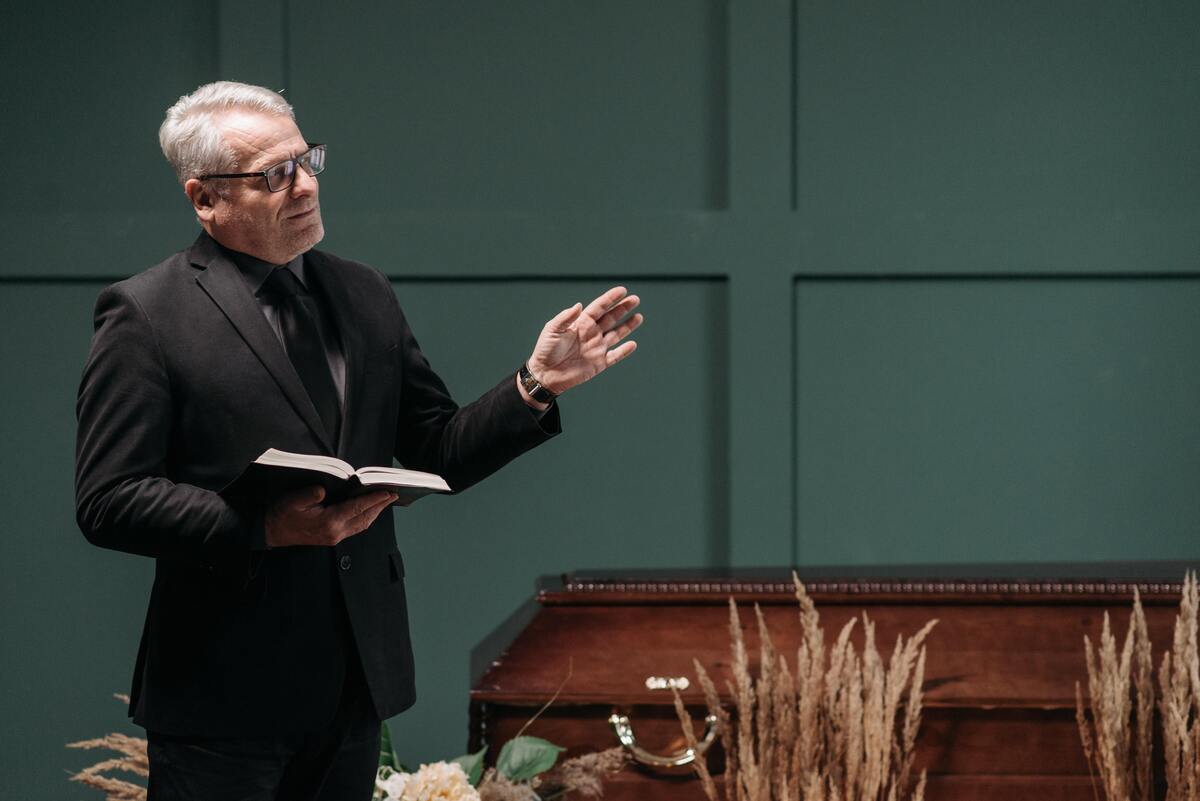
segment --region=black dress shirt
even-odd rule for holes
[[[308,293],[316,299],[320,317],[319,322],[327,361],[338,395],[342,414],[345,414],[346,382],[346,364],[337,329],[328,310],[326,302],[313,282],[306,280],[303,255],[298,256],[286,265],[275,265],[244,253],[227,250],[257,301],[262,312],[277,337],[286,350],[286,345],[277,309],[270,301],[270,295],[261,291],[266,280],[277,267],[284,267],[294,274]]]

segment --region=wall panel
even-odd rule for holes
[[[797,181],[800,218],[822,270],[1002,271],[1194,269],[1200,246],[1196,192],[1200,153],[1192,144],[1200,137],[1200,53],[1193,36],[1200,25],[1200,6],[1187,2],[1122,3],[1036,2],[985,4],[940,0],[923,3],[801,1],[797,29]]]
[[[91,332],[91,313],[99,283],[0,285],[0,320],[4,321],[6,335],[0,338],[0,375],[5,376],[4,413],[0,418],[0,441],[4,450],[5,475],[0,484],[0,506],[5,510],[0,530],[0,611],[0,687],[0,750],[5,754],[0,781],[8,798],[53,799],[73,797],[64,772],[98,761],[94,755],[64,749],[66,743],[115,731],[140,732],[126,722],[124,705],[112,698],[112,693],[127,693],[153,571],[150,561],[96,548],[85,542],[74,521],[72,468],[75,436],[74,399]]]
[[[1200,367],[1194,353],[1200,338],[1200,281],[1190,279],[800,280],[796,284],[796,550],[802,564],[850,563],[1182,559],[1195,555],[1195,532],[1200,529],[1200,425],[1194,412],[1200,403]]]
[[[304,128],[330,144],[340,169],[328,182],[341,189],[343,206],[358,211],[409,209],[583,209],[590,210],[722,208],[726,197],[725,4],[719,0],[676,0],[651,4],[618,0],[599,3],[564,3],[547,0],[439,3],[352,3],[337,15],[311,0],[290,3],[289,77],[293,98],[304,105]]]
[[[161,166],[156,132],[166,106],[213,74],[216,21],[211,5],[200,0],[169,5],[138,0],[115,7],[99,4],[19,4],[5,10],[5,46],[0,49],[0,67],[13,83],[4,90],[7,111],[0,137],[8,161],[5,173],[6,191],[0,201],[0,212],[51,213],[90,211],[116,201],[124,211],[139,212],[156,210],[165,193],[154,167]]]
[[[150,265],[195,230],[176,180],[159,149],[157,131],[166,108],[182,94],[217,76],[217,15],[213,4],[202,0],[169,4],[138,1],[117,5],[81,3],[15,4],[6,8],[0,38],[0,69],[7,78],[0,94],[4,117],[0,130],[0,152],[5,153],[5,191],[0,199],[0,234],[9,250],[0,264],[0,276],[126,275]]]

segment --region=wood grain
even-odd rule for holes
[[[918,744],[918,767],[929,770],[928,799],[1091,799],[1092,790],[1074,719],[1075,682],[1086,683],[1083,636],[1097,640],[1107,612],[1120,638],[1126,629],[1134,586],[1141,590],[1156,660],[1169,643],[1177,607],[1179,582],[1170,578],[1102,579],[884,579],[873,577],[856,581],[840,577],[823,582],[824,590],[813,593],[829,643],[847,621],[856,620],[855,642],[862,647],[862,613],[874,620],[879,651],[888,655],[897,635],[914,633],[930,618],[939,621],[927,640],[924,720]],[[739,600],[739,621],[752,656],[757,657],[758,639],[752,604],[761,605],[778,651],[794,654],[799,634],[797,610],[783,574],[773,579],[567,579],[539,593],[540,610],[471,690],[471,745],[501,743],[515,735],[570,674],[555,704],[527,730],[568,748],[571,755],[611,747],[617,743],[606,719],[614,709],[630,715],[640,745],[661,754],[685,747],[668,691],[646,689],[646,677],[686,677],[692,685],[682,693],[700,729],[704,706],[691,660],[698,659],[723,691],[730,674],[728,597]],[[635,767],[613,782],[605,798],[703,798],[687,769],[664,773]],[[709,765],[719,772],[724,759],[716,748]]]

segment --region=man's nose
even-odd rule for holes
[[[291,189],[294,196],[302,196],[317,193],[318,182],[316,177],[308,174],[309,173],[297,165],[296,175]]]

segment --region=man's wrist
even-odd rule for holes
[[[546,407],[552,403],[557,394],[544,385],[538,376],[531,369],[528,362],[522,364],[517,374],[518,384],[522,391],[522,396]]]
[[[515,377],[515,381],[517,389],[524,403],[533,410],[540,412],[544,412],[549,409],[551,402],[540,402],[530,394],[524,386],[519,373]]]

